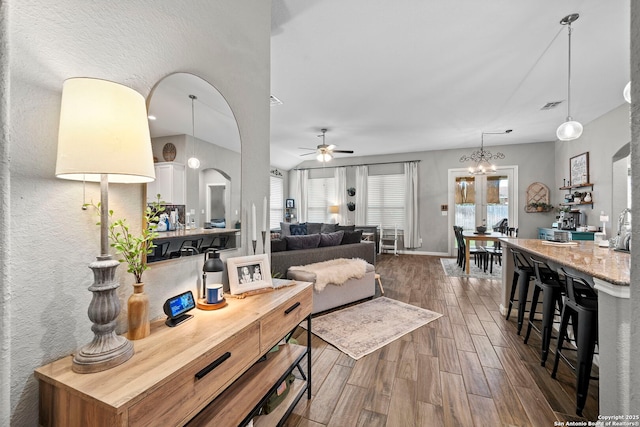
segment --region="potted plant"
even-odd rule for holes
[[[133,274],[135,279],[134,285],[134,292],[128,300],[128,338],[133,340],[144,338],[150,334],[150,327],[148,311],[148,297],[144,292],[144,285],[142,278],[143,272],[150,268],[147,264],[147,255],[151,254],[155,246],[153,242],[160,234],[156,231],[160,213],[165,210],[159,193],[156,200],[146,207],[143,217],[144,222],[140,235],[135,235],[131,230],[125,219],[119,219],[113,220],[113,210],[109,210],[109,221],[108,232],[111,245],[122,258],[119,262],[126,262],[128,266],[127,272]],[[99,205],[92,205],[99,211]]]

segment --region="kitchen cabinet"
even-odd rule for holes
[[[284,401],[271,414],[255,417],[256,424],[270,426],[280,425],[304,394],[311,399],[311,337],[308,331],[306,345],[280,344],[278,351],[269,351],[306,319],[307,331],[311,330],[312,283],[299,282],[292,285],[244,299],[227,299],[228,306],[219,310],[192,310],[193,318],[173,328],[166,326],[163,319],[152,323],[151,336],[133,342],[135,353],[131,359],[109,370],[88,374],[80,374],[72,371],[71,355],[36,369],[35,375],[39,382],[40,425],[67,427],[164,426],[235,426],[248,424],[254,418],[270,394],[295,370],[297,375]]]
[[[542,240],[557,240],[559,236],[556,236],[556,233],[563,232],[569,233],[570,240],[575,240],[594,241],[594,232],[582,232],[566,230],[560,230],[553,228],[538,228],[538,238]]]
[[[180,205],[185,205],[186,201],[186,170],[185,165],[172,162],[160,162],[154,164],[156,177],[155,181],[147,184],[147,202],[150,203],[156,201],[156,195],[160,193],[162,202],[167,204]]]

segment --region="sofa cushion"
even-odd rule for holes
[[[291,250],[308,249],[317,248],[319,244],[320,240],[320,234],[314,234],[310,235],[300,235],[284,236],[287,243],[287,250]]]
[[[349,244],[360,243],[362,239],[362,230],[357,230],[359,231],[344,231],[344,234],[341,243],[341,245]]]
[[[338,224],[327,224],[323,223],[321,227],[320,233],[332,233],[338,231]]]
[[[319,247],[333,246],[337,246],[341,244],[343,238],[344,232],[342,231],[336,231],[338,232],[320,234],[320,238]]]
[[[307,231],[306,234],[318,234],[321,232],[321,228],[323,224],[321,223],[306,222]]]
[[[302,223],[304,224],[291,224],[289,228],[291,236],[306,235],[308,234],[307,230],[307,226],[306,223]]]
[[[355,225],[351,225],[343,226],[338,225],[336,228],[336,231],[340,230],[347,231],[355,231]]]
[[[272,239],[271,242],[271,253],[285,251],[287,250],[287,243],[285,239]]]

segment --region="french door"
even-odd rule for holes
[[[449,221],[449,254],[453,254],[455,247],[455,237],[453,233],[453,225],[461,226],[466,231],[475,230],[476,226],[486,224],[488,229],[507,217],[510,227],[516,227],[518,222],[517,213],[517,166],[505,166],[497,169],[496,174],[482,175],[470,175],[467,169],[450,169],[448,179]]]

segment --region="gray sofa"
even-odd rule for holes
[[[374,269],[376,253],[373,241],[353,244],[287,251],[271,253],[271,265],[272,273],[278,273],[284,277],[296,280],[307,281],[313,281],[315,275],[309,276],[309,273],[297,271],[288,272],[289,267],[314,263],[339,258],[361,258],[370,264],[364,277],[360,279],[351,279],[341,286],[328,285],[321,293],[314,290],[312,313],[317,313],[367,298],[375,296],[375,273]]]

